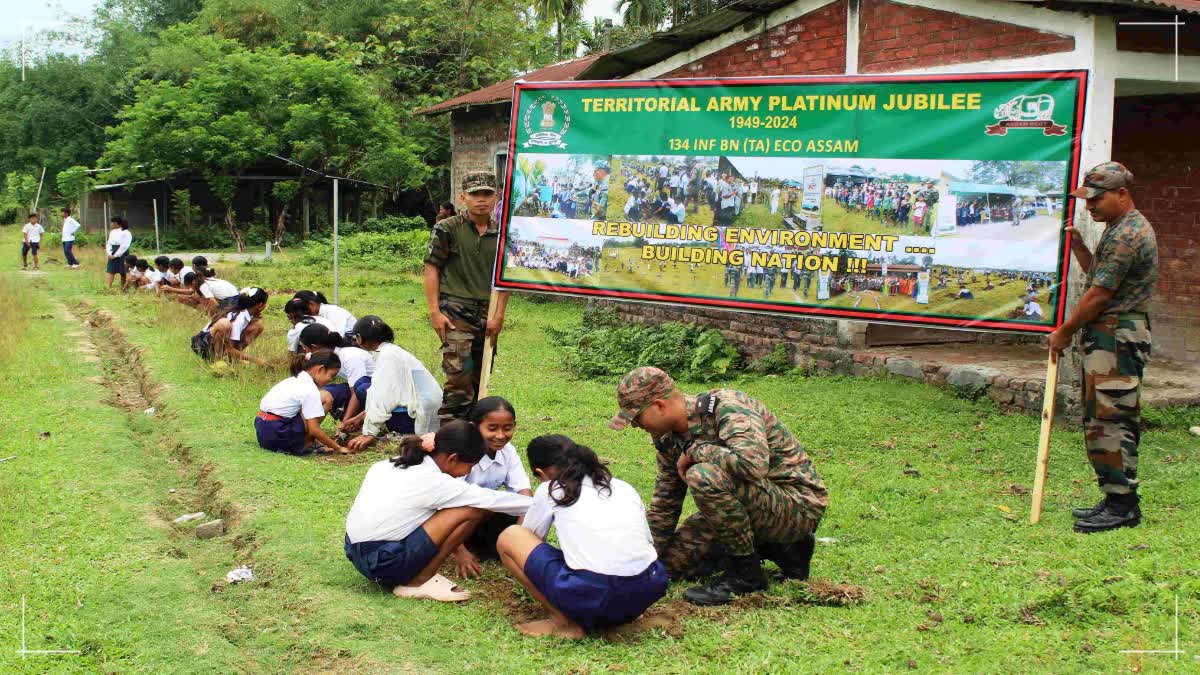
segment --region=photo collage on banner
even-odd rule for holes
[[[495,279],[500,287],[778,312],[1045,333],[1062,321],[1066,245],[1063,231],[1071,205],[1065,195],[1078,170],[1078,114],[1082,110],[1080,73],[1045,79],[1043,73],[1009,80],[992,76],[941,83],[919,111],[912,89],[929,92],[934,83],[910,84],[897,77],[852,86],[817,83],[660,84],[651,97],[622,83],[588,83],[588,87],[520,89],[504,224],[504,249]],[[927,119],[928,134],[895,134],[891,116]],[[668,126],[666,120],[685,117],[696,123]],[[651,154],[628,151],[633,147],[662,150]],[[681,127],[693,130],[689,137],[677,137]]]

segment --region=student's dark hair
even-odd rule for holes
[[[68,216],[71,214],[71,210],[66,207],[64,207],[60,209],[60,213],[61,213]]]
[[[216,278],[216,272],[214,268],[210,267],[203,267],[202,273],[205,278]]]
[[[184,264],[181,258],[171,258],[169,262],[169,267],[176,267],[183,268]]]
[[[375,315],[366,315],[357,320],[354,327],[354,333],[360,337],[364,343],[377,343],[394,342],[395,337],[394,332],[381,318]]]
[[[477,426],[473,423],[462,420],[455,420],[439,428],[434,437],[434,450],[428,455],[456,454],[463,463],[474,465],[486,454],[486,443]],[[419,436],[412,435],[404,437],[400,444],[400,454],[390,459],[394,466],[404,468],[415,466],[421,463],[426,455]]]
[[[125,261],[130,264],[135,264],[139,260],[135,254],[129,253],[124,256]]]
[[[257,305],[268,301],[269,295],[264,289],[252,287],[244,289],[236,296],[236,300],[231,314],[235,314],[241,311],[246,310]]]
[[[480,400],[472,406],[467,416],[468,420],[477,424],[481,424],[483,420],[488,415],[494,412],[503,410],[508,412],[516,421],[516,413],[514,408],[510,402],[503,398],[498,396],[491,396]]]
[[[28,215],[27,220],[30,219],[37,218],[41,219],[37,213],[32,213]]]
[[[110,220],[110,222],[118,225],[121,229],[126,230],[128,229],[128,222],[123,218],[119,216],[113,216]]]
[[[159,255],[154,259],[154,263],[157,267],[157,265],[169,266],[170,260],[167,256]]]
[[[198,255],[193,257],[191,262],[193,267],[206,267],[208,264],[207,257],[200,255]]]
[[[320,291],[302,290],[295,293],[294,297],[304,300],[306,303],[311,302],[316,302],[320,304],[329,304],[325,296]]]
[[[140,270],[147,270],[149,267],[149,262],[145,259],[138,259],[135,264],[135,267]]]
[[[183,282],[186,285],[191,285],[199,276],[194,272],[189,272],[184,275]]]
[[[284,307],[285,316],[291,317],[297,315],[301,317],[308,315],[308,303],[298,298],[293,298],[288,300]]]
[[[320,347],[331,349],[344,346],[344,339],[342,335],[336,332],[331,331],[324,324],[316,323],[311,323],[303,328],[299,336],[299,344],[306,347]]]
[[[338,356],[332,350],[320,349],[307,354],[302,358],[294,360],[290,368],[292,376],[297,376],[300,372],[305,371],[317,366],[321,366],[330,369],[341,369],[341,362]]]
[[[564,435],[544,435],[535,438],[528,444],[527,455],[531,469],[545,469],[552,466],[559,468],[559,473],[550,486],[550,495],[558,506],[570,506],[578,500],[583,479],[588,476],[597,490],[606,490],[611,495],[611,472],[590,447],[579,445]]]
[[[452,215],[456,214],[456,208],[453,202],[447,201],[441,204],[441,208],[447,212]]]

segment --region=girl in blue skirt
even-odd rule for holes
[[[312,453],[349,452],[321,429],[321,423],[332,404],[332,396],[320,389],[336,377],[341,365],[338,356],[330,350],[319,350],[308,354],[294,363],[291,370],[293,375],[277,384],[263,397],[254,424],[259,446],[272,451],[300,455]]]

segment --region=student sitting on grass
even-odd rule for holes
[[[527,450],[530,466],[541,480],[523,524],[509,527],[500,536],[497,546],[503,565],[549,611],[550,618],[518,625],[519,632],[535,636],[583,637],[585,630],[615,626],[634,620],[666,593],[669,577],[654,548],[641,497],[631,485],[614,477],[592,450],[560,435],[547,435],[532,439]],[[543,541],[552,524],[556,528],[561,551]]]
[[[145,259],[138,259],[134,256],[128,256],[133,259],[133,263],[127,260],[127,266],[130,270],[129,287],[139,290],[150,283],[148,276],[149,270],[149,261]]]
[[[307,310],[309,315],[326,319],[333,330],[352,340],[354,335],[354,329],[357,319],[352,313],[336,305],[328,304],[325,296],[321,293],[308,290],[297,291],[294,297],[307,303]]]
[[[258,443],[264,449],[298,455],[338,452],[345,454],[347,450],[332,439],[321,429],[321,422],[333,403],[330,395],[320,389],[336,377],[340,367],[340,360],[331,350],[318,350],[297,361],[291,368],[292,376],[277,384],[262,398],[254,424]]]
[[[217,278],[215,269],[211,267],[204,267],[203,272],[204,280],[198,290],[200,297],[200,306],[214,316],[225,311],[227,306],[232,305],[232,301],[238,294],[238,288],[231,282]]]
[[[145,290],[155,291],[159,285],[164,283],[169,271],[169,258],[159,255],[154,260],[155,269],[150,269],[148,261],[145,269],[141,270],[143,276],[144,282],[141,288]]]
[[[284,305],[284,313],[292,327],[287,334],[287,349],[289,353],[301,353],[301,349],[299,340],[302,330],[309,325],[316,324],[324,325],[332,332],[340,334],[335,324],[329,320],[309,314],[308,309],[308,303],[298,298],[292,298]]]
[[[442,397],[441,388],[425,366],[414,356],[393,343],[394,331],[377,316],[369,315],[359,319],[355,327],[356,338],[361,348],[374,354],[375,372],[371,378],[360,378],[356,394],[361,402],[365,400],[365,411],[354,418],[343,422],[339,431],[351,432],[361,424],[363,434],[346,444],[356,452],[368,448],[384,430],[400,434],[423,434],[438,428],[439,420],[437,412],[441,406]]]
[[[203,276],[195,272],[185,272],[181,278],[181,283],[179,287],[167,286],[160,286],[157,290],[161,293],[166,293],[182,304],[192,307],[199,308],[201,298],[199,289],[203,282]]]
[[[262,366],[268,365],[263,360],[249,355],[245,351],[262,333],[264,326],[261,316],[268,302],[268,292],[258,288],[247,288],[242,291],[228,308],[225,314],[212,320],[198,333],[192,337],[191,345],[193,352],[207,360],[226,358],[243,360]]]
[[[125,267],[128,274],[128,281],[127,286],[131,288],[136,288],[140,286],[142,276],[136,266],[139,259],[135,254],[127,253],[124,258]]]
[[[168,264],[168,270],[164,275],[163,285],[177,288],[183,286],[183,261],[179,258],[170,258]]]
[[[192,272],[200,273],[209,265],[206,257],[201,255],[193,256],[190,266],[181,267],[180,277]]]
[[[476,425],[458,419],[441,428],[435,435],[433,450],[427,453],[416,436],[404,438],[399,456],[373,464],[368,471],[346,520],[345,554],[357,570],[369,580],[392,588],[396,597],[431,599],[446,602],[468,601],[471,594],[436,572],[446,557],[459,548],[488,512],[493,511],[519,516],[530,507],[529,496],[486,489],[459,480],[484,456],[486,444]]]
[[[511,442],[516,430],[516,413],[512,405],[504,398],[493,396],[479,400],[470,410],[466,419],[478,426],[487,444],[486,453],[466,477],[467,482],[488,489],[509,491],[532,496],[530,480],[517,450]],[[496,542],[500,533],[518,521],[515,517],[497,513],[487,518],[477,527],[472,535],[454,555],[459,575],[469,578],[480,575],[479,559],[498,560]],[[433,433],[422,436],[423,445],[428,451],[433,448]]]
[[[108,259],[106,267],[107,277],[107,288],[111,288],[116,275],[120,276],[122,290],[126,289],[127,277],[127,271],[124,257],[132,244],[132,234],[128,228],[128,224],[122,217],[115,216],[110,219],[111,231],[107,241],[108,251]]]
[[[345,340],[342,336],[319,323],[312,323],[304,327],[299,336],[299,344],[302,351],[309,352],[321,349],[331,349],[337,354],[342,364],[340,374],[345,382],[325,385],[324,390],[330,393],[333,399],[332,417],[340,421],[358,414],[362,407],[354,388],[362,378],[369,378],[374,372],[375,364],[368,352],[356,346],[344,346]]]

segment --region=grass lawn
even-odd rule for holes
[[[5,672],[731,672],[927,671],[950,672],[1194,672],[1200,632],[1200,529],[1194,526],[1200,453],[1185,425],[1200,423],[1195,410],[1155,416],[1170,423],[1143,434],[1144,524],[1138,529],[1088,536],[1071,533],[1069,507],[1094,502],[1095,492],[1076,428],[1055,431],[1045,517],[1038,527],[1026,523],[1038,421],[906,380],[787,376],[727,381],[766,402],[803,441],[832,492],[812,572],[815,578],[865,587],[866,600],[846,607],[812,604],[802,583],[779,583],[728,608],[695,610],[679,599],[685,584],[673,584],[651,629],[619,639],[594,636],[571,644],[521,637],[510,625],[534,610],[495,564],[472,587],[477,598],[462,606],[400,601],[363,580],[341,554],[344,518],[368,465],[387,450],[336,460],[278,456],[256,447],[251,421],[264,390],[283,377],[282,368],[235,367],[220,378],[188,351],[188,338],[205,323],[195,312],[157,299],[102,291],[99,251],[84,249],[83,271],[68,271],[47,251],[41,276],[0,272],[0,302],[10,327],[0,338],[0,371],[10,393],[0,401],[6,431],[1,440],[0,482],[0,671]],[[582,309],[571,303],[536,303],[519,296],[513,299],[493,378],[493,392],[510,398],[519,412],[518,446],[540,433],[562,432],[590,445],[648,499],[654,479],[653,449],[641,431],[613,432],[604,425],[614,409],[612,382],[569,380],[544,330],[578,323]],[[342,268],[341,303],[360,315],[379,313],[396,329],[397,339],[440,375],[418,279]],[[278,263],[224,267],[235,283],[271,289],[267,331],[251,351],[281,364],[284,346],[283,293],[308,286],[331,292],[331,273]],[[195,509],[224,516],[230,528],[225,536],[201,542],[169,520]],[[28,649],[80,649],[82,654],[19,658],[21,596],[25,596]],[[1177,594],[1182,657],[1120,654],[1120,650],[1170,648]],[[256,581],[224,586],[224,573],[240,563],[253,566]],[[0,245],[16,251],[15,229],[2,229]]]

